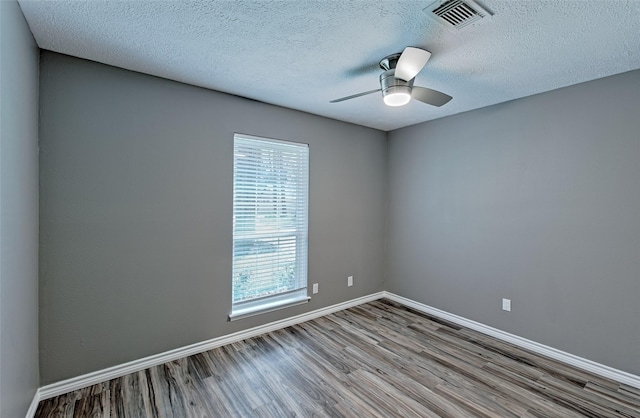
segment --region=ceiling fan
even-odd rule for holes
[[[389,106],[401,106],[407,104],[412,98],[427,104],[440,107],[450,101],[452,97],[441,92],[427,88],[413,85],[416,76],[426,64],[431,55],[429,51],[413,47],[406,47],[402,53],[389,55],[380,61],[379,65],[384,72],[380,76],[380,84],[381,88],[352,95],[330,101],[330,103],[337,103],[381,91],[383,96],[384,103]]]

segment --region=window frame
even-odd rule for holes
[[[304,143],[256,136],[239,133],[234,133],[233,142],[233,201],[232,210],[233,214],[232,251],[232,277],[231,312],[228,319],[232,321],[306,303],[312,298],[308,294],[308,242],[309,208],[309,145]],[[236,234],[237,219],[236,196],[236,188],[238,144],[237,140],[259,141],[264,144],[274,144],[273,150],[277,150],[277,144],[306,148],[306,152],[300,151],[306,159],[303,164],[306,170],[295,180],[305,188],[302,192],[296,188],[296,198],[295,233],[287,236],[295,236],[295,255],[294,270],[296,277],[297,288],[295,289],[246,300],[234,302],[235,294],[236,261],[237,253],[236,244],[243,239],[242,233]],[[302,232],[298,226],[298,216],[304,216]],[[305,199],[300,204],[297,200],[301,196]],[[303,243],[299,243],[300,238],[304,239]],[[259,232],[254,235],[259,237]],[[298,211],[303,210],[302,215]]]

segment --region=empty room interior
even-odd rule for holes
[[[0,1],[0,417],[234,417],[257,416],[640,417],[640,0],[522,1],[491,0],[357,1],[9,1]]]

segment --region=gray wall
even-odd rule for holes
[[[634,374],[640,373],[640,70],[538,95],[394,131],[389,136],[389,180],[388,275],[387,290],[412,299]],[[512,298],[512,313],[501,311],[501,298]]]
[[[385,133],[44,51],[41,60],[41,144],[40,353],[42,384],[46,384],[344,301],[383,289],[631,373],[639,374],[640,318],[640,243],[639,140],[640,72],[627,73],[391,132]],[[309,283],[320,283],[320,293],[308,304],[231,323],[226,321],[230,308],[231,283],[232,137],[235,132],[306,142],[311,148]],[[513,299],[512,313],[500,311],[502,296]],[[346,288],[346,275],[355,274],[355,287]]]
[[[5,418],[25,416],[39,383],[38,360],[38,69],[39,51],[17,3],[0,1],[0,8],[0,417]]]
[[[40,304],[41,378],[45,384],[320,308],[382,290],[384,267],[384,235],[386,167],[386,133],[44,51],[41,57],[41,190]],[[297,141],[310,144],[310,200],[309,283],[319,283],[320,292],[307,304],[239,321],[227,322],[231,304],[233,132]],[[346,287],[346,276],[355,275],[355,286]]]

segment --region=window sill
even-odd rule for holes
[[[297,296],[282,300],[280,300],[264,303],[257,306],[238,308],[234,309],[229,316],[229,321],[233,321],[274,311],[298,305],[306,303],[311,299],[309,296],[303,295],[305,296]]]

